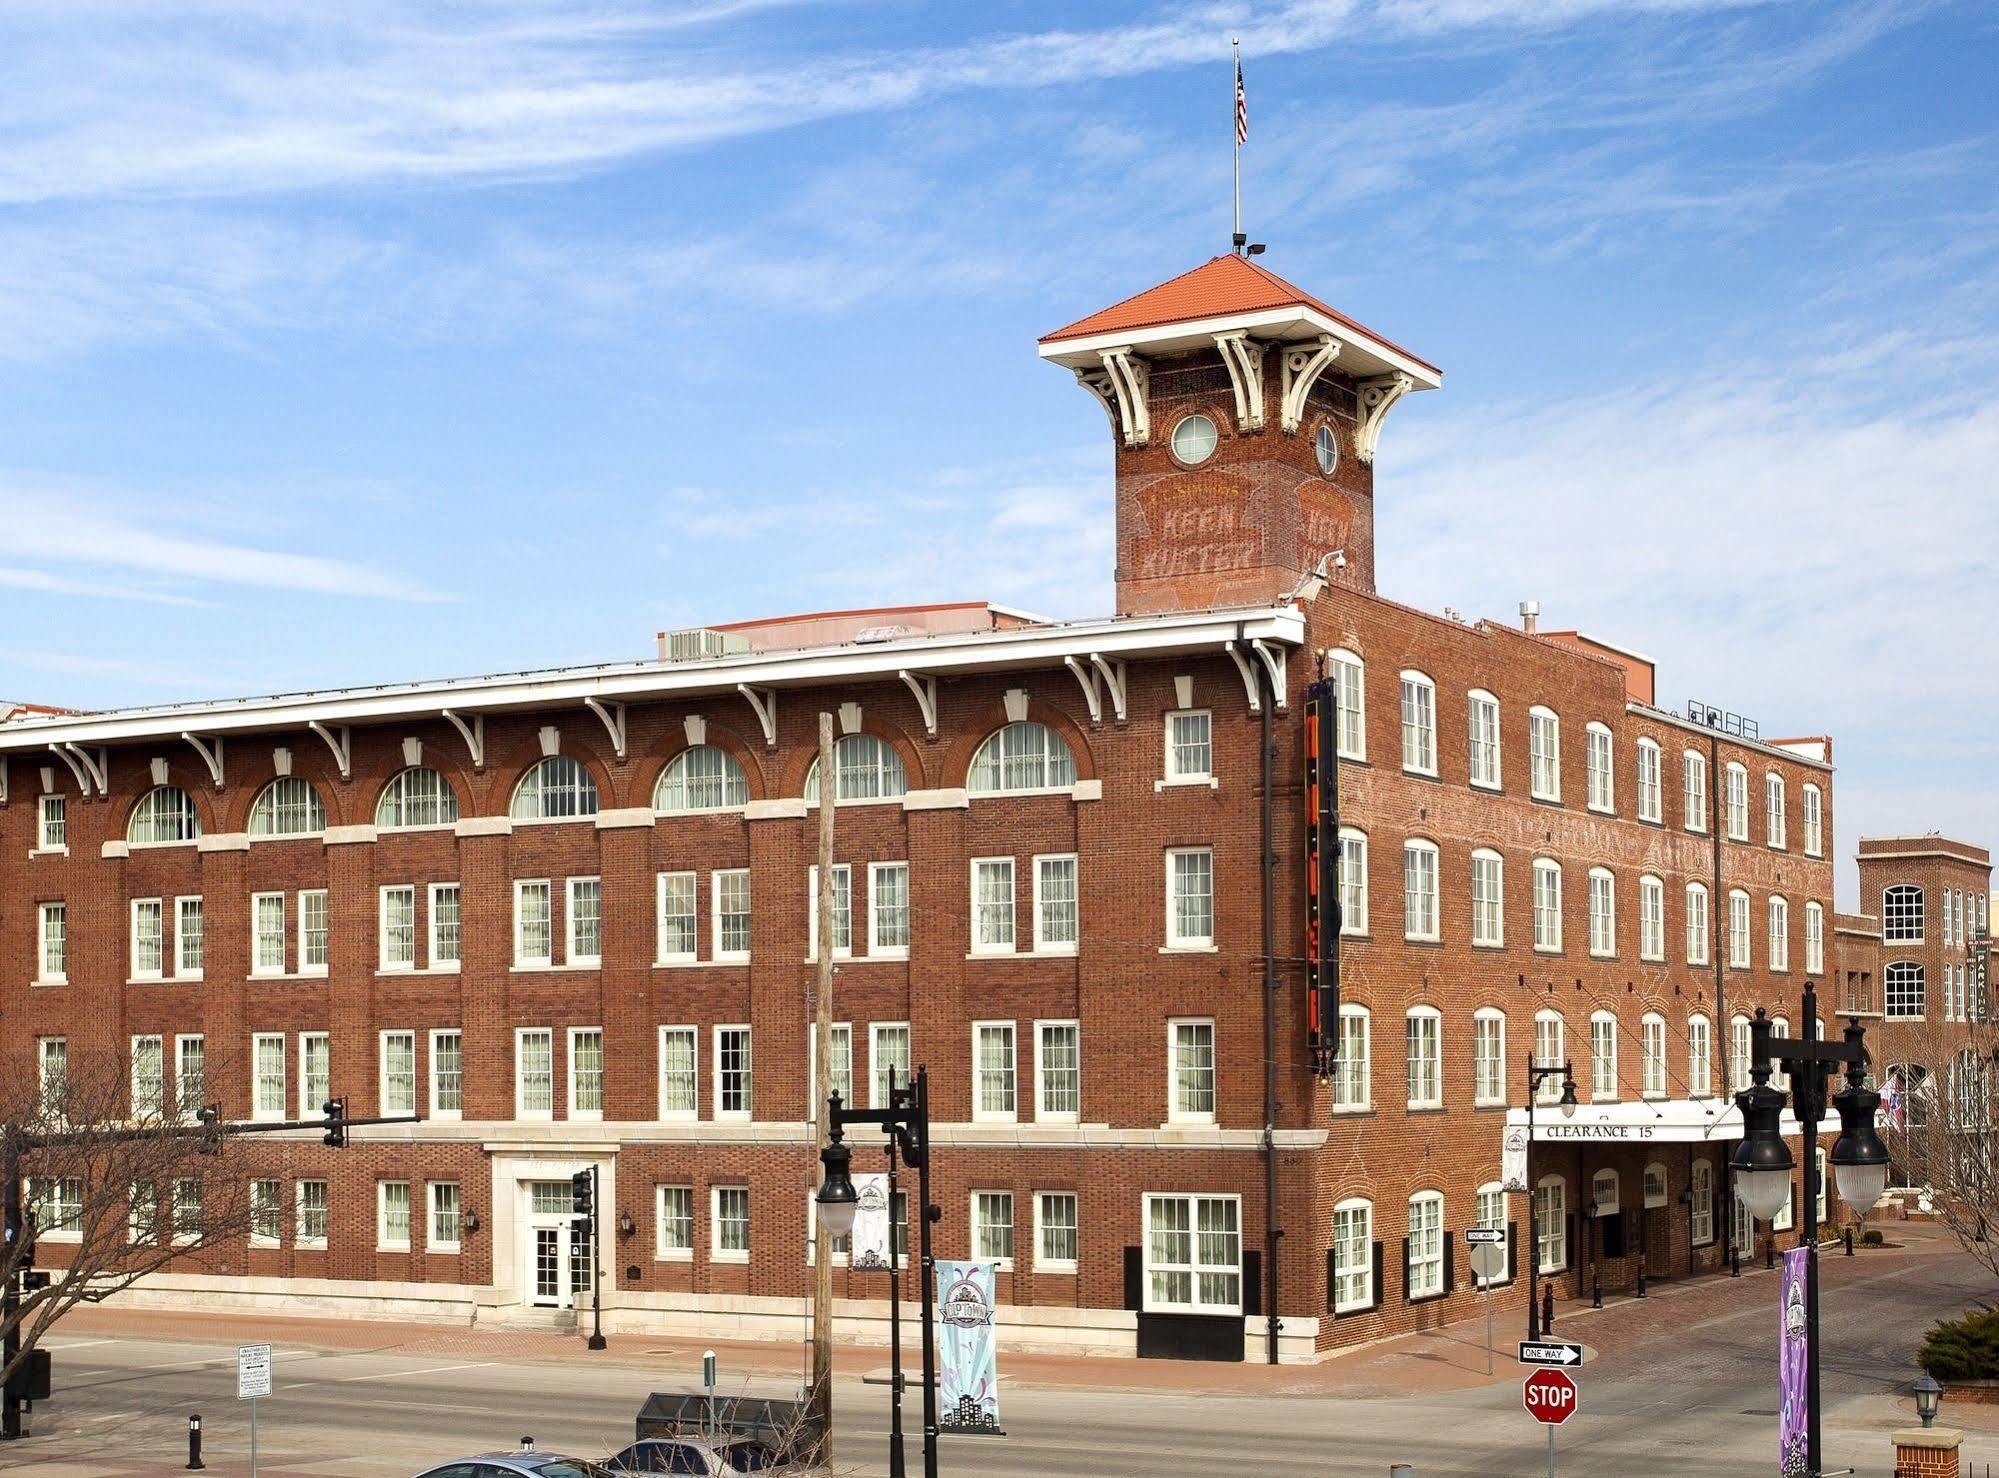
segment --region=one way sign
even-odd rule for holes
[[[1533,1366],[1554,1367],[1578,1366],[1583,1362],[1584,1350],[1580,1343],[1560,1341],[1521,1342],[1518,1347],[1518,1359],[1520,1363]]]

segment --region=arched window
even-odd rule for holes
[[[1821,789],[1815,784],[1807,783],[1801,789],[1803,839],[1803,849],[1807,856],[1821,856],[1823,851],[1823,801]]]
[[[1436,694],[1434,681],[1420,671],[1408,670],[1400,673],[1400,696],[1402,751],[1402,766],[1405,771],[1428,775],[1436,775]]]
[[[1773,971],[1789,971],[1789,923],[1788,900],[1779,895],[1772,895],[1767,901],[1768,923],[1768,968]]]
[[[1663,961],[1665,956],[1664,885],[1661,879],[1652,875],[1643,875],[1639,882],[1640,957],[1652,961]]]
[[[308,781],[294,776],[282,776],[272,781],[256,799],[250,815],[249,834],[254,837],[282,837],[318,835],[326,830],[326,815],[323,803]]]
[[[1667,1205],[1669,1197],[1667,1168],[1663,1162],[1652,1162],[1645,1166],[1642,1184],[1644,1209],[1657,1209]]]
[[[1532,864],[1532,898],[1534,929],[1534,949],[1544,952],[1560,952],[1562,948],[1562,873],[1560,864],[1553,859],[1537,858]]]
[[[1364,1198],[1348,1198],[1337,1203],[1333,1212],[1334,1309],[1336,1313],[1370,1308],[1375,1305],[1372,1204]]]
[[[1474,1102],[1482,1105],[1503,1104],[1506,1098],[1505,1077],[1505,1014],[1497,1008],[1484,1007],[1474,1011],[1473,1022],[1474,1056]]]
[[[1895,961],[1887,964],[1884,970],[1884,1014],[1886,1018],[1919,1019],[1924,1017],[1926,986],[1924,965],[1919,962]]]
[[[1474,688],[1468,695],[1469,763],[1469,784],[1490,789],[1502,788],[1500,702],[1491,692]]]
[[[1543,706],[1534,706],[1529,713],[1530,795],[1536,799],[1558,801],[1560,797],[1560,754],[1559,719],[1553,710]]]
[[[1499,946],[1504,944],[1503,911],[1503,859],[1498,851],[1482,847],[1471,854],[1472,944],[1484,946]]]
[[[592,776],[580,762],[568,756],[554,755],[543,759],[526,772],[516,788],[509,813],[514,820],[567,820],[594,816],[600,808],[599,792]]]
[[[1593,1099],[1602,1100],[1615,1099],[1618,1095],[1618,1024],[1614,1013],[1600,1009],[1591,1015],[1591,1094]]]
[[[1662,749],[1654,739],[1640,738],[1636,744],[1637,764],[1637,808],[1639,819],[1647,822],[1658,823],[1663,821]]]
[[[1590,950],[1591,956],[1612,957],[1616,952],[1615,881],[1609,868],[1591,868],[1589,876]]]
[[[1724,807],[1726,834],[1732,840],[1745,841],[1749,839],[1748,802],[1748,774],[1745,766],[1737,762],[1729,762],[1724,768]]]
[[[1772,848],[1781,849],[1787,847],[1786,803],[1785,782],[1782,776],[1770,771],[1766,776],[1766,842]]]
[[[1008,724],[988,737],[978,750],[969,769],[968,790],[975,795],[1068,788],[1077,780],[1074,759],[1065,741],[1047,726],[1030,720]]]
[[[128,824],[127,842],[136,845],[156,845],[192,842],[201,836],[200,820],[190,795],[183,788],[173,785],[162,785],[153,789],[138,802]]]
[[[1538,1271],[1544,1274],[1565,1270],[1568,1263],[1566,1184],[1564,1177],[1556,1174],[1544,1176],[1538,1183],[1534,1199],[1535,1246]]]
[[[1590,1214],[1598,1219],[1617,1216],[1621,1210],[1619,1176],[1617,1170],[1606,1168],[1597,1170],[1592,1176]]]
[[[1693,1163],[1690,1182],[1690,1232],[1693,1246],[1710,1245],[1714,1239],[1713,1200],[1713,1171],[1711,1163],[1706,1159],[1696,1159]]]
[[[1564,1021],[1560,1013],[1551,1009],[1537,1011],[1534,1022],[1534,1064],[1539,1067],[1560,1067],[1566,1060],[1564,1053]],[[1536,1094],[1536,1103],[1552,1104],[1558,1101],[1563,1085],[1559,1074],[1544,1076]]]
[[[1410,1197],[1408,1209],[1408,1246],[1405,1295],[1411,1300],[1441,1296],[1447,1292],[1445,1276],[1445,1236],[1443,1228],[1443,1195],[1435,1191],[1424,1191]]]
[[[1709,895],[1706,886],[1700,883],[1688,883],[1685,892],[1686,914],[1686,960],[1689,965],[1707,965],[1710,959]]]
[[[1882,913],[1883,942],[1894,944],[1922,943],[1925,935],[1924,892],[1918,885],[1898,884],[1884,889]]]
[[[1614,776],[1613,737],[1609,727],[1599,722],[1593,721],[1586,725],[1586,743],[1587,807],[1592,810],[1610,813],[1614,808]]]
[[[1439,937],[1439,850],[1435,843],[1419,838],[1405,842],[1405,938],[1433,941]]]
[[[1665,1097],[1667,1092],[1666,1025],[1664,1017],[1655,1012],[1645,1014],[1641,1020],[1641,1095],[1647,1097]]]
[[[1364,761],[1366,757],[1365,708],[1365,668],[1361,658],[1341,648],[1328,654],[1325,664],[1326,674],[1333,684],[1336,720],[1336,747],[1339,758]]]
[[[1333,1107],[1336,1112],[1365,1110],[1370,1107],[1371,1096],[1370,1069],[1370,1012],[1365,1006],[1343,1001],[1340,1008],[1340,1029],[1339,1054],[1333,1081]]]
[[[454,824],[460,816],[457,798],[450,786],[435,769],[420,766],[405,769],[393,778],[384,789],[376,810],[375,823],[378,829],[391,830]]]
[[[1412,1109],[1437,1108],[1442,1106],[1441,1063],[1441,1013],[1435,1008],[1421,1006],[1408,1009],[1405,1022],[1408,1075],[1408,1107]]]
[[[868,733],[845,735],[835,744],[836,803],[900,797],[908,792],[908,784],[903,761],[894,747],[884,740]],[[820,794],[818,767],[815,759],[805,781],[804,798],[808,803],[817,804]]]
[[[1341,826],[1338,834],[1339,848],[1340,913],[1339,932],[1344,935],[1366,935],[1369,929],[1368,906],[1368,838],[1365,832],[1356,828]]]
[[[1704,832],[1708,827],[1708,770],[1706,757],[1691,749],[1683,751],[1683,781],[1684,825],[1689,831]]]
[[[1691,1098],[1706,1098],[1713,1095],[1712,1057],[1712,1028],[1708,1017],[1699,1012],[1688,1017],[1688,1093]]]
[[[740,765],[730,753],[712,746],[700,745],[681,751],[666,767],[656,784],[652,808],[665,814],[732,809],[746,805],[749,799],[748,782]]]

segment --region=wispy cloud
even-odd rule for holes
[[[0,522],[9,527],[9,554],[17,561],[89,571],[126,570],[153,580],[204,586],[254,587],[314,594],[428,603],[444,598],[420,583],[363,563],[184,534],[162,526],[164,521],[143,522],[103,501],[68,490],[12,477],[0,482]]]
[[[97,599],[126,600],[183,607],[201,607],[212,603],[190,597],[149,589],[139,585],[104,583],[74,579],[35,569],[0,567],[0,586],[49,594]]]

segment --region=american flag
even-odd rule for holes
[[[1238,59],[1236,67],[1235,106],[1235,125],[1236,141],[1238,145],[1246,143],[1248,135],[1248,125],[1246,97],[1241,66]]]

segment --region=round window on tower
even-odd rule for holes
[[[1213,420],[1202,414],[1192,414],[1183,418],[1174,426],[1170,440],[1172,453],[1182,464],[1199,465],[1211,457],[1218,443],[1218,432]]]
[[[1318,468],[1323,476],[1331,477],[1338,467],[1339,449],[1336,435],[1330,424],[1321,424],[1315,436],[1315,452]]]

